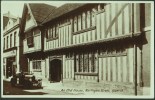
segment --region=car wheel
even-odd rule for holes
[[[27,81],[25,81],[24,86],[26,88],[32,88],[32,86],[31,82]]]
[[[11,78],[11,86],[14,87],[15,87],[15,83],[16,85],[15,80],[16,79]]]

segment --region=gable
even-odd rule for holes
[[[13,26],[13,20],[11,19],[10,18],[7,24],[7,27],[9,27]]]
[[[26,16],[25,21],[25,30],[27,30],[33,27],[37,26],[36,22],[33,17],[32,13],[28,6],[27,5],[28,9],[25,14],[25,18]]]
[[[7,30],[13,27],[15,22],[18,20],[11,18],[10,17],[7,23],[6,28]]]

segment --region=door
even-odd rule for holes
[[[12,62],[10,58],[7,58],[7,62],[6,66],[7,68],[6,72],[7,72],[6,76],[7,78],[11,76],[12,76]]]
[[[60,82],[61,80],[61,67],[62,63],[61,65],[62,61],[58,59],[55,59],[51,61],[50,64],[50,81],[53,82]]]
[[[7,58],[6,65],[6,76],[7,78],[10,77],[16,73],[16,66],[15,62],[16,64],[15,57],[9,57],[11,58]]]

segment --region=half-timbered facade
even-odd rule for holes
[[[45,72],[44,71],[45,67],[45,63],[44,58],[45,60],[43,49],[43,41],[44,33],[43,35],[44,29],[41,28],[41,23],[55,8],[56,7],[45,4],[33,3],[29,3],[31,4],[25,4],[24,6],[22,18],[22,23],[20,31],[23,45],[23,53],[27,58],[28,65],[24,68],[23,69],[27,70],[29,72],[33,73],[39,77],[44,77]]]
[[[151,23],[150,19],[151,13],[151,3],[95,3],[87,4],[77,3],[73,4],[71,3],[69,4],[65,4],[57,8],[52,6],[41,4],[25,4],[23,12],[21,30],[23,46],[23,52],[27,57],[28,65],[27,70],[43,78],[47,79],[51,82],[67,82],[72,83],[83,84],[84,81],[86,85],[91,85],[93,84],[101,86],[106,83],[112,83],[119,87],[128,88],[134,91],[135,89],[135,94],[142,89],[145,89],[141,87],[150,87],[150,45]]]
[[[150,47],[150,32],[151,34],[150,25],[150,11],[151,7],[149,3],[144,4],[136,3],[110,3],[108,4],[102,3],[100,4],[66,4],[58,8],[43,21],[43,26],[45,30],[44,43],[44,51],[46,55],[45,60],[45,65],[46,67],[45,72],[45,76],[51,81],[60,81],[64,82],[67,80],[78,81],[82,82],[89,81],[97,83],[107,82],[116,84],[120,84],[123,86],[127,84],[131,87],[135,87],[135,91],[137,91],[137,87],[150,87],[150,61],[145,59],[150,59],[149,53]]]

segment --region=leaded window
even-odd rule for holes
[[[75,72],[82,73],[89,73],[87,72],[92,73],[94,73],[96,70],[95,55],[94,51],[93,53],[83,53],[74,55],[74,61],[75,65],[74,63],[75,68]]]

